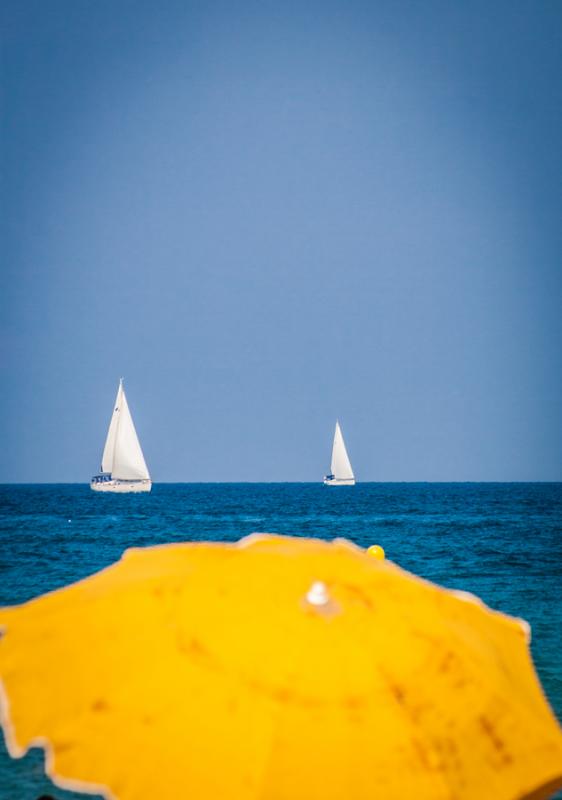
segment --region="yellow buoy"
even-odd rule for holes
[[[378,559],[385,559],[385,552],[382,546],[378,545],[372,545],[367,549],[367,553],[373,556]]]

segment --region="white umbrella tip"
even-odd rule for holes
[[[330,598],[327,586],[321,581],[314,581],[306,595],[306,599],[308,603],[314,606],[325,606],[330,602]]]

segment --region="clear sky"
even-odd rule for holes
[[[86,481],[98,468],[118,380],[123,375],[136,426],[154,481],[319,480],[328,468],[334,422],[339,417],[358,480],[562,480],[562,6],[559,0],[385,1],[230,2],[171,0],[4,0],[2,5],[1,216],[1,481]]]

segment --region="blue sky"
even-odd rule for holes
[[[154,481],[319,480],[327,469],[335,418],[340,418],[358,480],[562,480],[562,225],[562,7],[559,2],[204,2],[6,1],[2,13],[1,405],[2,481],[86,481],[97,469],[118,380],[123,374],[133,415]]]

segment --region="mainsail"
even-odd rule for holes
[[[339,423],[340,422],[336,422],[331,461],[331,472],[334,477],[339,480],[347,480],[354,479],[354,475],[347,452]]]
[[[102,460],[102,472],[111,474],[113,479],[122,480],[146,480],[150,477],[134,425],[130,412],[122,382],[120,381],[119,387],[104,449]]]
[[[120,381],[115,402],[102,457],[101,469],[102,473],[111,474],[113,466],[116,437],[119,419],[119,413],[121,398],[123,391],[122,381]]]

